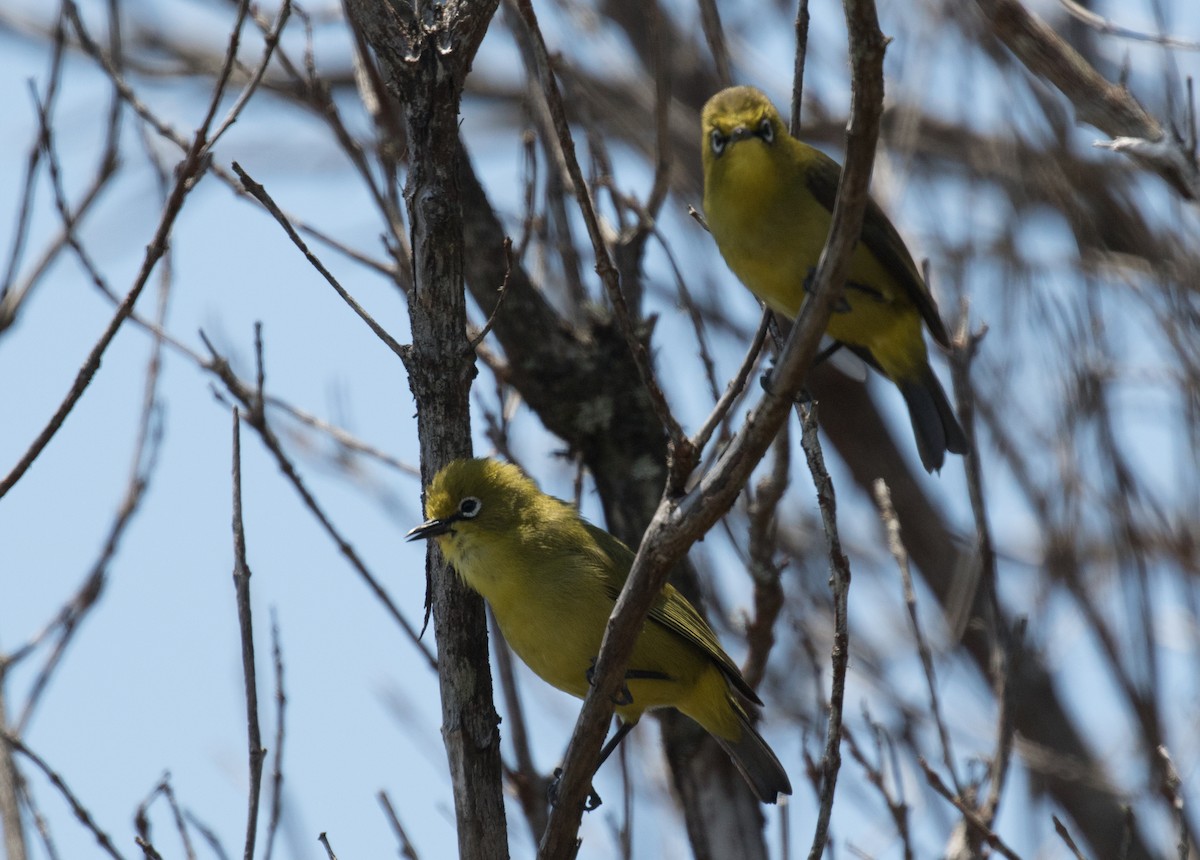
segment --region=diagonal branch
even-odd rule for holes
[[[877,24],[872,1],[846,0],[845,9],[850,34],[853,69],[853,95],[847,135],[846,168],[835,207],[832,227],[814,277],[813,291],[790,334],[762,403],[754,410],[713,467],[690,493],[678,499],[665,494],[644,536],[628,578],[607,627],[591,689],[579,717],[565,760],[558,803],[539,848],[539,859],[572,857],[585,795],[597,762],[601,742],[613,712],[613,701],[642,620],[665,581],[669,568],[729,509],[791,410],[794,395],[813,359],[849,267],[850,256],[859,238],[867,198],[882,107],[883,84],[882,63],[886,42]]]
[[[1121,85],[1109,82],[1040,18],[1029,11],[1017,0],[977,0],[977,4],[987,19],[992,31],[1032,73],[1050,82],[1073,103],[1078,118],[1108,134],[1113,140],[1102,145],[1115,151],[1124,151],[1145,167],[1157,173],[1187,200],[1200,200],[1200,168],[1197,164],[1195,149],[1174,135],[1168,136],[1159,122]]]

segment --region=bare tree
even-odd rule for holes
[[[241,463],[258,455],[281,471],[294,516],[315,524],[403,641],[408,664],[436,671],[453,829],[461,857],[638,855],[641,803],[671,812],[695,857],[822,855],[827,845],[860,856],[1188,856],[1194,847],[1192,699],[1196,696],[1200,364],[1195,202],[1200,196],[1191,77],[1197,54],[1179,4],[1147,2],[1155,33],[1066,0],[1046,20],[1016,0],[876,9],[872,3],[672,7],[628,0],[536,6],[528,1],[218,7],[205,30],[131,0],[81,8],[66,0],[53,16],[0,10],[6,40],[50,62],[31,87],[30,143],[13,206],[13,237],[0,296],[0,357],[30,341],[80,358],[65,389],[5,406],[38,419],[1,436],[0,519],[21,522],[22,493],[52,492],[54,452],[82,442],[69,429],[106,389],[104,371],[129,330],[149,336],[127,480],[94,560],[41,629],[0,639],[0,813],[7,857],[57,856],[55,833],[82,826],[108,856],[167,856],[149,822],[167,814],[186,856],[224,855],[230,826],[207,827],[164,776],[135,813],[135,833],[121,838],[29,728],[74,653],[109,609],[108,588],[148,507],[180,505],[152,492],[163,449],[178,432],[164,421],[164,401],[209,387],[235,420],[234,437],[188,442],[234,453],[234,564],[250,758],[243,856],[270,855],[287,825],[286,765],[284,671],[289,618],[272,625],[275,733],[261,730],[252,604],[273,594],[251,562],[256,532],[242,499],[262,488]],[[487,628],[485,606],[431,552],[427,576],[437,654],[371,561],[347,494],[392,515],[415,515],[420,480],[483,445],[601,510],[606,528],[640,551],[563,762],[557,807],[546,804],[551,761],[537,761],[536,692]],[[725,268],[689,209],[700,201],[699,107],[722,86],[743,80],[792,97],[793,128],[847,163],[834,228],[804,314],[781,336]],[[660,722],[671,790],[657,791],[648,754],[598,814],[614,829],[609,846],[580,812],[634,633],[667,577],[706,612],[767,702],[764,718],[798,789],[790,804],[764,813],[717,745],[690,722],[665,713]],[[173,257],[223,186],[222,212],[252,213],[261,252],[309,266],[333,300],[375,353],[355,374],[385,377],[416,423],[377,445],[283,391],[287,361],[331,359],[344,343],[317,327],[299,350],[276,349],[271,322],[255,333],[252,362],[238,360],[234,339],[171,318],[186,271]],[[890,394],[853,366],[813,360],[858,231],[869,186],[920,254],[956,337],[945,364],[973,450],[932,479],[917,468]],[[238,132],[284,121],[319,143],[341,186],[325,206],[286,203],[304,145],[272,133],[270,178]],[[37,311],[65,280],[87,283],[106,304],[100,333],[84,336]],[[423,856],[411,824],[429,813],[381,795],[402,856]],[[112,199],[137,212],[119,242],[141,250],[132,274],[110,255]],[[333,855],[346,836],[322,821],[301,839]],[[351,230],[332,211],[349,190],[364,203]],[[103,85],[104,106],[63,108],[79,89]],[[14,559],[28,553],[33,526],[10,530]],[[0,570],[0,595],[19,608],[17,576]],[[156,178],[153,207],[127,165]],[[48,787],[80,823],[46,811]],[[762,387],[752,380],[771,351],[775,368]],[[495,703],[488,660],[496,660],[502,695]],[[164,360],[200,373],[162,376]],[[240,426],[262,445],[238,447]]]

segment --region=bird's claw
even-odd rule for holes
[[[553,772],[553,778],[550,782],[547,789],[548,802],[553,807],[557,807],[558,792],[558,788],[561,778],[563,772],[562,768],[556,768]],[[592,811],[599,807],[603,802],[601,798],[592,786],[589,786],[588,794],[582,805],[583,811],[588,812]]]

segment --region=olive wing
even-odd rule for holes
[[[736,689],[752,703],[762,705],[761,700],[743,677],[738,667],[722,648],[714,631],[694,607],[673,586],[667,584],[651,606],[648,617],[651,622],[659,624],[690,643],[709,656]],[[613,561],[612,569],[620,573],[606,582],[606,588],[614,602],[618,597],[634,560],[634,554],[621,542],[607,532],[588,523],[586,527],[600,550]]]
[[[949,336],[930,291],[921,276],[903,240],[884,212],[873,199],[868,199],[863,221],[861,240],[887,270],[893,273],[917,306],[934,339],[944,347],[949,347]],[[820,151],[809,147],[814,154],[805,167],[806,186],[821,205],[829,211],[833,211],[842,170],[836,162]]]

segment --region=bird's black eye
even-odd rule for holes
[[[769,118],[763,118],[760,123],[757,134],[766,144],[772,144],[774,137],[774,126]]]
[[[716,129],[710,131],[710,146],[714,155],[719,156],[723,153],[728,141],[728,136]]]
[[[482,508],[482,503],[480,499],[476,497],[466,497],[460,501],[459,508],[459,514],[462,519],[471,519],[478,516]]]

